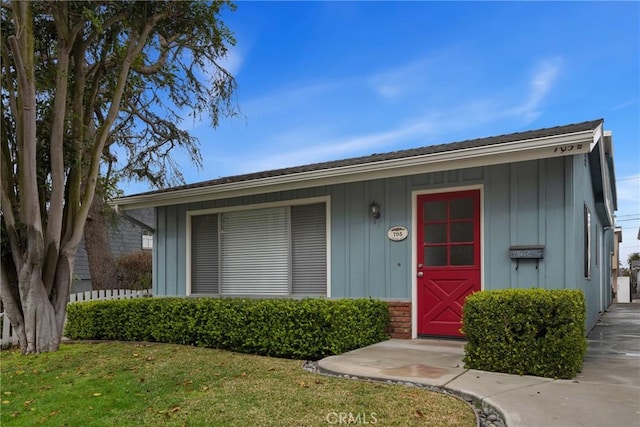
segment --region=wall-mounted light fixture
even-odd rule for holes
[[[374,222],[381,217],[381,213],[379,204],[374,201],[372,201],[369,206],[369,212],[371,216],[374,220]]]

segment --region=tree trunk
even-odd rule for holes
[[[25,265],[20,271],[18,281],[19,295],[12,295],[6,284],[6,274],[2,274],[2,287],[3,291],[2,300],[6,318],[11,323],[14,333],[18,337],[20,347],[23,354],[32,354],[57,350],[61,337],[57,323],[54,308],[47,295],[41,275],[42,267]]]
[[[92,203],[84,230],[85,247],[88,259],[92,288],[93,290],[114,289],[118,288],[118,278],[116,264],[110,246],[106,219],[104,214],[105,204],[103,199],[96,193]]]
[[[4,261],[0,269],[0,295],[2,298],[2,306],[4,313],[4,322],[9,321],[13,330],[14,334],[18,337],[19,343],[22,353],[26,353],[26,337],[24,321],[24,317],[22,313],[22,308],[20,304],[19,293],[17,288],[11,286],[11,279],[8,272],[9,266]]]
[[[20,274],[19,283],[21,290],[21,303],[24,315],[24,325],[26,337],[26,347],[25,354],[38,353],[57,350],[59,345],[61,336],[56,325],[54,308],[49,299],[42,279],[41,268],[31,268],[25,267]]]

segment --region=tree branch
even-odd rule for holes
[[[14,212],[14,207],[11,203],[5,190],[5,185],[4,182],[0,190],[0,206],[9,241],[9,245],[11,252],[12,259],[16,267],[21,266],[24,262],[19,234],[17,230]]]
[[[123,9],[114,15],[103,22],[101,26],[103,28],[109,28],[116,23],[124,19],[129,15],[129,10]],[[97,31],[93,31],[88,35],[83,44],[82,50],[87,50],[85,49],[92,44],[95,40],[97,38],[103,33],[99,30]]]
[[[8,93],[9,97],[9,107],[13,115],[15,121],[16,129],[18,129],[21,125],[21,115],[17,114],[18,110],[18,103],[14,87],[9,88],[2,84],[2,89]],[[10,76],[15,77],[11,72],[11,66],[10,68],[11,61],[8,53],[10,50],[6,44],[4,43],[4,39],[0,39],[1,42],[0,47],[0,53],[2,56],[4,64],[4,69],[2,75],[2,79],[6,76]]]
[[[110,107],[106,118],[97,131],[96,139],[91,151],[86,184],[84,190],[84,195],[80,209],[76,220],[71,239],[73,245],[77,245],[82,237],[83,226],[86,220],[95,192],[99,170],[101,156],[105,145],[110,133],[111,128],[119,113],[122,99],[133,60],[138,56],[144,47],[151,31],[158,22],[167,16],[166,12],[162,12],[150,17],[141,33],[132,31],[127,47],[127,52],[123,61],[113,94]]]
[[[84,97],[86,82],[85,67],[84,60],[86,52],[87,43],[78,43],[73,51],[75,80],[74,78],[73,97],[71,101],[72,109],[74,113],[72,119],[72,135],[73,157],[71,160],[71,166],[67,180],[65,211],[65,232],[60,245],[65,245],[72,240],[82,196],[82,185],[83,175],[81,172],[85,148],[84,145],[86,128],[84,101]]]
[[[124,109],[122,110],[133,115],[138,118],[145,123],[152,129],[153,133],[161,137],[166,140],[172,139],[172,135],[169,134],[160,129],[157,125],[158,121],[152,119],[152,118],[145,115],[132,103],[128,103],[128,109]]]
[[[13,206],[17,206],[18,204],[15,192],[16,187],[15,178],[15,166],[16,160],[10,146],[11,144],[9,126],[7,123],[2,123],[1,129],[0,146],[0,184],[5,192],[10,205]],[[5,118],[4,103],[0,107],[0,120]]]
[[[159,34],[158,36],[160,44],[160,48],[161,52],[158,58],[155,63],[150,65],[133,67],[134,70],[140,74],[145,75],[152,75],[158,73],[166,63],[167,59],[169,55],[170,47],[169,45],[179,37],[175,36],[168,39]]]
[[[40,214],[40,206],[38,197],[36,154],[36,121],[37,110],[35,90],[34,36],[33,28],[32,4],[28,2],[16,2],[12,4],[16,21],[16,27],[19,38],[13,35],[9,37],[9,43],[16,68],[16,73],[18,77],[19,109],[16,113],[23,116],[17,139],[18,144],[21,149],[18,161],[22,168],[20,172],[20,182],[21,194],[20,201],[21,207],[20,212],[21,222],[26,225],[28,234],[27,257],[27,262],[39,262],[42,256],[42,246],[44,242],[42,238],[42,224]]]
[[[45,246],[46,255],[43,272],[43,278],[48,294],[53,286],[59,250],[63,218],[64,200],[64,159],[65,153],[63,141],[66,118],[66,113],[70,59],[70,51],[73,41],[69,39],[68,2],[60,2],[51,5],[57,32],[57,60],[53,117],[51,126],[50,143],[51,189],[48,220],[46,229]]]

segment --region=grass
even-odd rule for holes
[[[303,371],[300,361],[255,356],[209,349],[165,344],[108,343],[63,344],[58,352],[25,357],[15,350],[1,352],[0,425],[111,426],[161,425],[172,426],[308,426],[339,425],[348,423],[405,426],[476,426],[476,418],[471,408],[456,398],[422,389],[326,377]]]

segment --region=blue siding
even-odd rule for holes
[[[179,224],[185,221],[178,216],[178,206],[171,206],[167,208],[167,215],[165,228],[167,255],[175,255],[173,256],[167,256],[164,266],[164,271],[167,278],[165,285],[166,295],[178,295],[177,290],[180,282],[184,282],[184,277],[178,277],[178,264],[184,264],[178,243]]]
[[[598,217],[597,213],[588,161],[586,156],[574,156],[574,186],[575,190],[573,204],[575,215],[574,227],[575,231],[575,265],[577,270],[576,279],[576,288],[583,290],[587,301],[587,328],[591,329],[597,323],[600,313],[607,307],[603,306],[606,301],[605,296],[609,291],[608,277],[610,273],[603,271],[603,255],[595,243],[603,244],[604,236],[600,235],[599,241],[595,236],[598,230],[602,234],[604,225],[602,219]],[[591,274],[589,278],[584,277],[583,249],[585,245],[583,233],[583,207],[586,203],[591,213]],[[596,257],[600,258],[596,266]]]
[[[484,223],[484,257],[483,261],[484,271],[484,289],[488,290],[505,288],[510,287],[511,279],[511,262],[508,258],[508,247],[512,244],[510,240],[511,228],[510,223],[511,219],[510,210],[510,185],[509,181],[510,171],[510,165],[499,165],[488,168],[485,182],[483,219]]]
[[[348,220],[340,208],[345,205],[346,195],[346,185],[337,185],[332,188],[331,207],[331,297],[340,298],[347,296],[347,285],[349,281],[348,276],[350,261],[348,256],[349,252],[349,233]]]
[[[407,283],[411,283],[411,254],[410,239],[394,243],[384,238],[385,256],[386,264],[381,263],[381,265],[389,265],[384,274],[377,277],[385,277],[384,296],[408,299],[412,291],[407,287]],[[386,230],[394,226],[403,225],[411,230],[411,201],[407,194],[409,178],[402,177],[392,180],[386,180],[384,206],[395,207],[388,210],[381,219],[384,223]]]
[[[563,272],[566,264],[565,258],[568,254],[566,243],[563,237],[565,232],[565,195],[566,191],[564,183],[566,176],[566,162],[564,158],[557,158],[544,161],[544,170],[539,177],[544,196],[545,214],[540,216],[540,222],[541,242],[544,235],[545,247],[545,256],[544,261],[540,263],[542,282],[549,288],[565,288],[566,284]]]
[[[345,283],[333,283],[334,289],[344,287],[345,289],[345,296],[367,295],[367,288],[365,285],[366,277],[365,269],[368,259],[368,221],[363,220],[367,214],[367,207],[369,202],[364,193],[366,189],[365,183],[355,183],[348,186],[346,198],[343,202],[342,212],[337,215],[343,215],[346,219],[346,232],[342,237],[332,241],[332,246],[343,246],[347,247],[347,260],[348,258],[346,281]]]
[[[544,287],[549,288],[579,288],[584,290],[589,301],[588,326],[593,326],[600,308],[600,277],[608,276],[610,241],[602,238],[599,266],[592,265],[592,279],[582,279],[582,209],[585,202],[591,207],[593,227],[605,231],[595,209],[588,162],[580,155],[417,175],[343,184],[158,208],[154,271],[155,295],[184,295],[186,279],[186,217],[188,211],[325,196],[330,197],[331,247],[331,296],[335,298],[346,297],[369,297],[408,300],[412,297],[412,238],[397,242],[390,241],[385,234],[391,226],[405,226],[412,232],[412,191],[454,190],[460,186],[481,185],[483,190],[483,289]],[[516,261],[509,258],[509,247],[514,245],[545,245],[544,258],[537,262],[533,260]],[[380,204],[382,217],[374,223],[368,212],[368,204],[374,200]]]
[[[539,215],[544,214],[544,206],[539,206],[539,189],[538,174],[541,162],[532,161],[523,163],[516,163],[511,165],[510,212],[510,245],[544,245],[544,241],[539,240],[538,227],[539,223],[538,219]],[[539,287],[539,281],[538,270],[540,262],[533,260],[521,260],[517,261],[511,261],[511,282],[513,287],[524,288]]]

